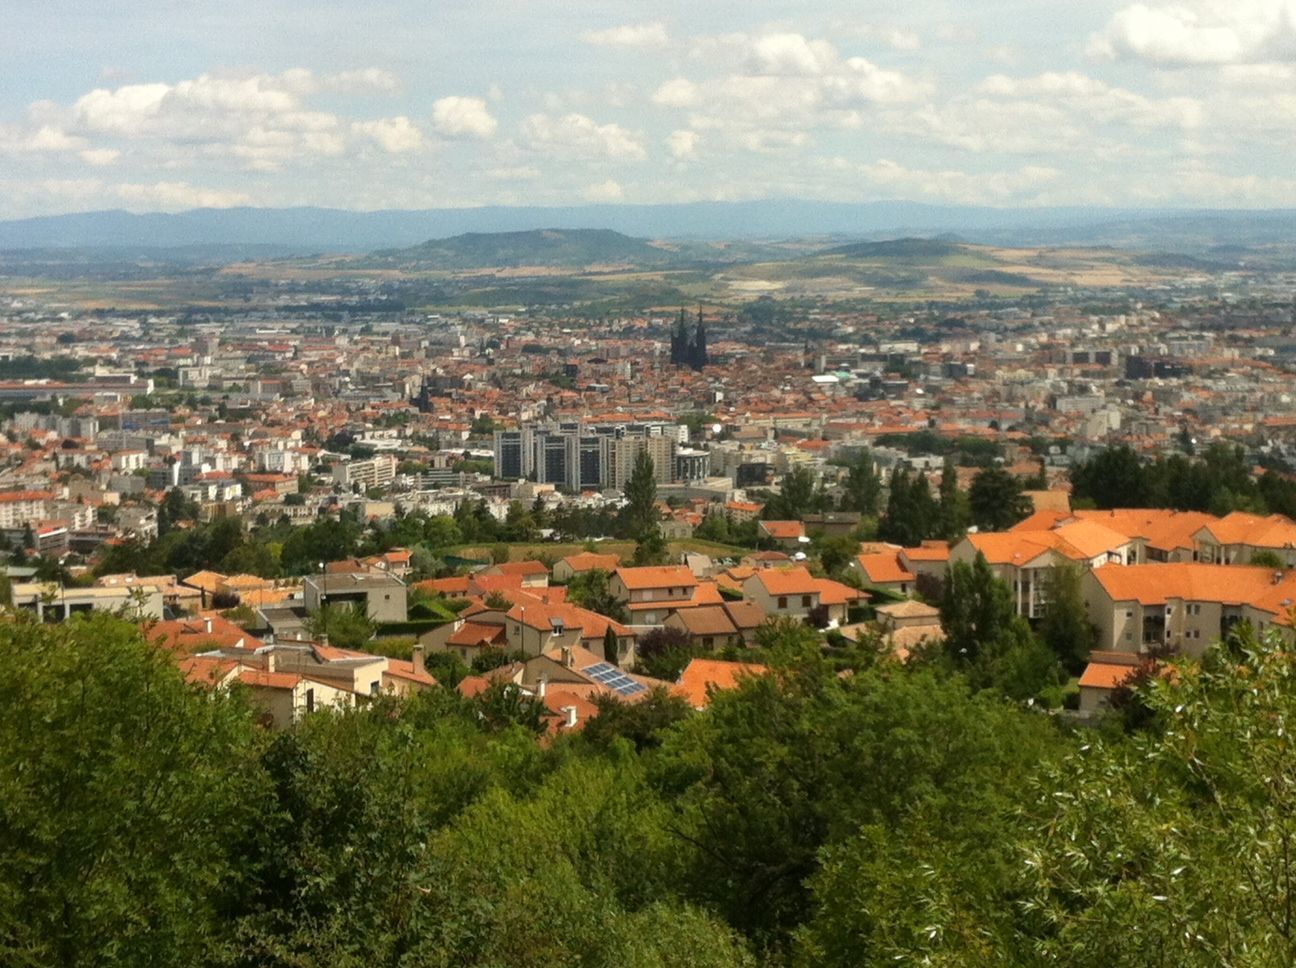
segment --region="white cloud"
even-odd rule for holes
[[[571,113],[558,117],[542,114],[531,115],[522,124],[522,135],[533,148],[591,157],[601,157],[617,159],[642,159],[647,155],[639,137],[615,123],[599,124],[585,115]]]
[[[623,48],[660,48],[669,45],[669,34],[662,22],[650,22],[638,24],[623,25],[601,30],[584,31],[580,36],[581,40],[589,45]]]
[[[0,126],[0,153],[55,153],[79,150],[87,146],[86,140],[69,134],[61,128],[53,125],[41,125],[33,129],[17,126]]]
[[[979,86],[980,93],[993,97],[1034,99],[1063,104],[1090,117],[1104,122],[1123,123],[1141,127],[1164,127],[1195,128],[1203,124],[1204,110],[1200,100],[1186,97],[1152,98],[1116,87],[1078,72],[1048,72],[1033,77],[1013,78],[1003,75],[992,75]]]
[[[110,191],[129,206],[137,206],[150,210],[156,209],[178,211],[196,208],[225,208],[252,204],[252,196],[242,192],[202,188],[183,182],[164,181],[151,184],[122,184],[111,186]]]
[[[78,156],[87,164],[97,167],[102,167],[110,165],[117,161],[121,154],[118,149],[108,148],[100,148],[96,149],[88,149],[78,152]]]
[[[396,154],[416,151],[423,147],[424,141],[421,131],[405,115],[391,118],[360,122],[355,122],[352,127],[358,133],[370,138],[388,153]]]
[[[748,61],[751,72],[757,74],[798,76],[822,74],[837,62],[836,49],[828,42],[820,40],[809,40],[798,33],[773,33],[756,38],[751,44]]]
[[[386,69],[372,67],[345,71],[325,77],[325,86],[332,90],[348,92],[357,91],[368,91],[380,93],[395,93],[401,90],[401,83],[399,77]]]
[[[313,109],[306,99],[317,93],[389,93],[398,87],[398,78],[379,67],[321,75],[299,67],[276,74],[204,74],[174,83],[151,82],[93,89],[67,105],[38,101],[28,108],[29,127],[17,138],[7,130],[0,130],[0,147],[15,151],[15,142],[26,150],[75,153],[85,165],[102,166],[118,160],[123,142],[133,145],[132,154],[154,166],[168,168],[188,166],[225,159],[255,171],[275,171],[287,164],[339,156],[357,139],[372,140],[389,152],[415,150],[422,136],[406,117],[348,122],[334,113]]]
[[[699,97],[699,90],[697,85],[685,78],[676,78],[662,83],[652,96],[652,101],[659,105],[667,107],[684,108],[691,107],[698,103]]]
[[[681,160],[693,157],[696,152],[700,137],[696,132],[689,130],[675,130],[667,137],[666,142],[669,151],[674,158]]]
[[[1103,31],[1091,38],[1090,50],[1099,55],[1140,60],[1159,65],[1176,66],[1211,65],[1296,60],[1296,0],[1189,0],[1173,5],[1134,4],[1115,13]]]
[[[587,200],[595,202],[611,202],[620,200],[625,196],[621,185],[614,180],[609,179],[605,181],[588,186],[584,191],[584,196]]]
[[[510,166],[487,169],[484,174],[489,180],[503,182],[514,182],[519,181],[532,182],[541,178],[542,172],[534,166]]]
[[[433,122],[438,133],[450,137],[467,137],[483,139],[491,137],[497,129],[497,121],[490,113],[484,99],[475,97],[447,96],[434,102],[432,113]]]
[[[931,92],[928,82],[878,65],[863,57],[842,57],[833,44],[796,33],[784,32],[749,36],[729,36],[711,41],[712,60],[729,61],[730,71],[702,81],[676,77],[660,86],[652,97],[660,106],[694,109],[687,122],[692,129],[724,131],[732,142],[750,150],[765,151],[801,146],[810,142],[808,133],[820,129],[859,129],[884,106],[917,102]]]
[[[973,172],[956,169],[925,170],[908,168],[890,159],[880,159],[874,163],[857,167],[858,172],[879,187],[892,193],[894,197],[931,198],[969,204],[1002,203],[1008,201],[1029,201],[1039,190],[1060,178],[1060,172],[1053,168],[1041,166],[1025,166],[1014,171],[1000,172]]]
[[[898,29],[893,29],[887,33],[886,39],[888,44],[895,50],[909,52],[918,50],[922,45],[919,37],[915,32]]]
[[[749,151],[762,152],[774,152],[803,147],[810,140],[804,132],[773,129],[753,129],[739,134],[738,139],[740,144]]]

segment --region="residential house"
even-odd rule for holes
[[[766,666],[755,663],[730,662],[718,660],[695,658],[686,666],[672,691],[683,699],[694,709],[705,709],[716,692],[736,689],[745,678],[765,675],[768,671]]]
[[[620,556],[615,554],[599,554],[591,552],[581,552],[558,560],[553,566],[552,577],[555,582],[568,583],[577,575],[591,571],[600,570],[610,574],[620,566]]]
[[[1210,563],[1245,564],[1262,551],[1275,555],[1287,568],[1296,565],[1296,522],[1282,515],[1274,514],[1266,517],[1235,511],[1224,517],[1204,524],[1195,534],[1198,560]]]
[[[672,611],[682,607],[691,607],[699,581],[687,566],[644,566],[640,567],[622,567],[615,570],[609,581],[609,591],[616,600],[625,604],[632,617],[632,625],[660,625]]]
[[[1128,566],[1106,565],[1084,576],[1083,587],[1091,622],[1098,630],[1098,651],[1136,653],[1165,647],[1198,657],[1211,643],[1227,634],[1233,625],[1241,621],[1288,625],[1287,613],[1296,599],[1296,575],[1285,575],[1270,568],[1200,563],[1158,563]]]
[[[856,557],[854,564],[858,569],[866,585],[906,597],[912,595],[916,589],[916,575],[904,568],[898,550],[862,554]]]
[[[1019,615],[1029,618],[1040,618],[1046,605],[1051,572],[1056,567],[1069,564],[1088,570],[1110,563],[1124,564],[1130,560],[1132,541],[1126,536],[1093,522],[1076,521],[1060,524],[1048,529],[969,534],[950,549],[950,562],[972,563],[978,554],[983,555],[996,577],[1006,583],[1012,591],[1014,606]]]
[[[326,573],[307,576],[303,581],[304,605],[308,612],[315,612],[327,605],[347,604],[361,611],[376,623],[403,622],[407,620],[407,587],[397,576],[386,573],[363,573],[335,574]]]

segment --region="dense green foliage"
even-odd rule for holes
[[[1243,635],[1172,677],[1151,676],[1140,698],[1152,713],[1133,734],[1112,726],[1071,734],[1051,717],[981,690],[944,662],[857,663],[845,678],[818,651],[815,634],[788,624],[762,637],[770,673],[746,679],[696,714],[663,690],[632,706],[607,698],[585,733],[537,744],[538,705],[504,685],[468,701],[445,689],[343,713],[317,712],[282,734],[262,731],[243,691],[211,693],[185,683],[168,657],[121,620],[100,615],[50,627],[19,619],[0,624],[0,956],[5,965],[183,964],[205,966],[636,966],[1079,965],[1287,965],[1296,957],[1291,890],[1296,781],[1290,724],[1296,717],[1296,666],[1276,641]],[[1013,647],[1000,592],[971,566],[957,581],[977,593],[967,622]],[[962,638],[981,657],[1003,650]]]
[[[1296,482],[1271,470],[1255,478],[1240,448],[1214,442],[1198,459],[1177,453],[1145,462],[1127,445],[1108,449],[1071,468],[1074,501],[1102,509],[1122,507],[1153,507],[1200,511],[1224,515],[1236,510],[1296,516]]]

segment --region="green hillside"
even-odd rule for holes
[[[579,229],[575,230],[542,229],[538,230],[500,233],[468,233],[444,239],[431,240],[409,248],[381,251],[374,254],[373,260],[401,266],[416,265],[434,269],[459,270],[486,268],[535,267],[578,268],[592,265],[629,263],[639,266],[656,266],[674,263],[679,259],[678,252],[610,230]]]

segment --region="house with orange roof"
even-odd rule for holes
[[[542,561],[531,560],[511,562],[504,562],[492,565],[479,573],[482,575],[515,576],[520,580],[521,588],[547,587],[549,583],[549,571]]]
[[[553,566],[552,575],[554,581],[564,583],[570,582],[576,575],[591,571],[600,570],[610,574],[620,566],[620,556],[615,554],[601,554],[590,552],[581,552],[558,560]]]
[[[695,658],[685,667],[672,691],[676,695],[684,699],[694,709],[705,709],[716,692],[732,690],[739,687],[745,678],[762,676],[768,673],[768,668],[762,664],[733,662],[710,659]]]
[[[1098,629],[1098,650],[1136,654],[1164,646],[1196,657],[1241,620],[1290,626],[1288,614],[1296,598],[1296,576],[1261,567],[1199,563],[1156,563],[1139,565],[1106,565],[1085,575],[1082,585],[1091,623]]]
[[[171,620],[149,623],[143,627],[145,637],[167,649],[181,654],[192,655],[219,649],[226,650],[236,649],[253,651],[263,646],[262,641],[215,612],[208,612],[191,619]]]
[[[901,595],[908,596],[914,593],[916,586],[916,575],[905,568],[897,552],[883,552],[858,555],[852,564],[858,569],[866,584],[873,587]]]
[[[1225,563],[1248,563],[1253,556],[1262,551],[1274,554],[1289,568],[1296,564],[1296,522],[1280,514],[1262,516],[1236,511],[1222,518],[1204,524],[1194,535],[1199,561]]]
[[[742,636],[724,605],[707,605],[675,611],[663,623],[666,627],[678,629],[688,635],[691,643],[697,647],[709,649],[727,648],[744,644]]]
[[[1007,584],[1013,593],[1015,610],[1026,618],[1037,618],[1043,615],[1051,572],[1060,565],[1071,564],[1087,570],[1111,563],[1124,564],[1131,560],[1133,546],[1129,538],[1100,524],[1084,521],[1070,521],[1045,530],[971,533],[950,549],[950,562],[972,564],[978,555],[983,555],[996,577]]]
[[[844,623],[849,605],[853,602],[867,600],[866,594],[834,581],[816,578],[802,565],[794,568],[761,570],[752,574],[743,584],[744,597],[758,606],[767,617],[774,618],[790,617],[803,619],[822,606],[827,610],[829,622]]]
[[[616,600],[624,604],[635,615],[637,624],[658,625],[674,608],[689,607],[699,582],[688,566],[666,566],[621,567],[614,571],[608,583],[609,591]]]
[[[1079,510],[1072,512],[1070,519],[1095,523],[1125,535],[1132,540],[1132,554],[1128,564],[1158,562],[1190,562],[1198,559],[1197,534],[1202,528],[1218,519],[1213,515],[1202,512],[1139,508],[1135,509]]]
[[[1088,662],[1078,682],[1080,695],[1079,712],[1084,716],[1093,716],[1110,708],[1110,700],[1115,691],[1136,674],[1141,664],[1140,656],[1133,653],[1094,650],[1090,655]]]
[[[607,629],[612,628],[624,663],[633,664],[635,634],[633,630],[593,611],[516,588],[507,608],[495,608],[482,604],[464,609],[454,621],[433,629],[420,636],[419,643],[434,652],[451,651],[467,661],[485,649],[498,648],[535,656],[549,649],[578,646],[593,649],[601,654]],[[536,589],[548,593],[550,589]]]
[[[901,549],[897,554],[901,565],[906,571],[915,575],[915,581],[920,576],[942,581],[949,564],[950,546],[948,542],[941,540],[925,540],[918,547]]]
[[[804,523],[798,520],[760,520],[757,525],[757,530],[759,538],[773,543],[785,549],[789,550],[798,548],[801,544],[808,543]]]

